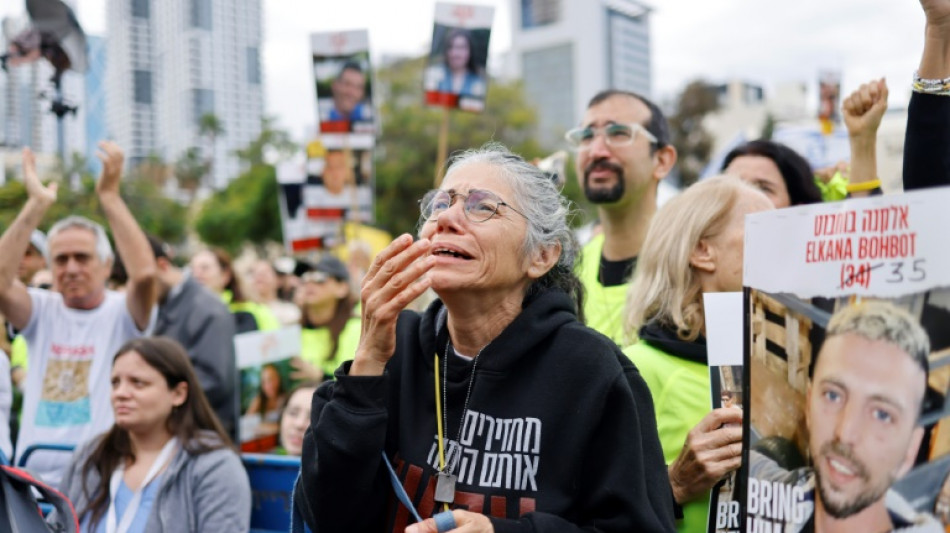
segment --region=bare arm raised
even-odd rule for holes
[[[100,151],[97,155],[103,163],[103,169],[96,188],[100,203],[114,237],[117,250],[126,268],[129,278],[126,296],[128,309],[137,326],[143,330],[148,326],[151,310],[157,299],[157,270],[153,253],[145,235],[119,194],[119,186],[124,159],[123,151],[114,142],[104,141],[99,143]]]
[[[22,329],[28,324],[32,311],[32,302],[25,287],[17,278],[17,268],[29,245],[31,233],[37,228],[47,210],[56,201],[57,183],[52,183],[44,187],[37,176],[35,165],[35,156],[29,148],[24,148],[22,156],[24,175],[24,183],[28,196],[27,201],[14,221],[0,237],[0,250],[4,250],[0,257],[0,310],[15,328]]]
[[[362,328],[360,342],[350,369],[350,375],[382,375],[385,366],[395,351],[395,327],[399,313],[429,287],[429,281],[421,277],[433,266],[433,257],[425,257],[431,244],[426,238],[413,243],[411,236],[404,234],[396,239],[378,255],[364,279],[361,290],[362,310]]]
[[[843,118],[848,130],[851,153],[851,166],[850,183],[854,185],[878,180],[876,152],[878,130],[883,116],[887,108],[888,89],[884,79],[879,79],[862,85],[844,100],[842,106]],[[870,190],[851,192],[853,197],[868,196]]]
[[[919,0],[926,16],[926,23],[924,49],[918,71],[921,78],[930,79],[941,79],[950,77],[950,0]]]

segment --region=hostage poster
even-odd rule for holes
[[[786,209],[748,216],[746,223],[744,264],[745,358],[744,467],[746,474],[743,521],[734,531],[792,532],[821,530],[874,531],[892,530],[941,531],[950,523],[950,409],[946,401],[950,375],[950,254],[945,231],[950,227],[950,190],[934,190]]]

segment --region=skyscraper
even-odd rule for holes
[[[549,148],[558,147],[562,133],[577,124],[590,98],[599,91],[606,88],[629,90],[649,96],[652,90],[649,18],[651,7],[635,0],[510,0],[513,32],[511,56],[515,71],[523,80],[528,101],[536,106],[538,113],[538,139]]]
[[[122,145],[131,147],[129,153],[134,162],[156,153],[171,164],[189,147],[199,147],[206,158],[213,153],[211,186],[222,187],[239,172],[239,164],[233,152],[246,146],[259,134],[263,107],[263,85],[260,52],[262,39],[261,0],[231,0],[225,3],[209,0],[159,1],[151,0],[108,0],[109,57],[108,64],[109,130]],[[223,133],[203,137],[199,130],[200,117],[214,113],[221,126]]]
[[[107,100],[105,86],[105,76],[107,61],[106,50],[107,42],[104,37],[87,35],[88,49],[88,69],[84,75],[85,87],[85,98],[80,106],[80,110],[84,118],[86,145],[84,154],[90,171],[97,176],[101,170],[101,163],[96,156],[98,142],[109,137],[106,121]]]

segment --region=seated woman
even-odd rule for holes
[[[327,255],[315,263],[299,260],[294,272],[301,280],[301,284],[295,293],[294,298],[302,313],[301,354],[291,362],[295,371],[290,377],[318,382],[332,378],[334,372],[341,363],[353,359],[360,338],[360,320],[356,312],[349,282],[348,270],[342,262],[334,257]]]
[[[113,531],[142,532],[219,532],[249,531],[251,493],[246,471],[205,397],[186,353],[178,343],[166,337],[133,339],[120,348],[112,363],[112,401],[115,423],[111,429],[78,449],[62,482],[62,490],[73,503],[80,518],[82,533]]]
[[[245,297],[240,280],[233,268],[230,254],[220,248],[210,248],[197,253],[192,258],[189,265],[192,274],[197,281],[222,298],[235,318],[238,333],[261,330],[261,331],[279,329],[280,323],[270,309],[266,306],[249,300]]]
[[[613,342],[578,321],[580,284],[573,272],[577,246],[567,221],[568,203],[545,173],[502,147],[492,146],[456,156],[440,188],[427,193],[421,202],[420,241],[403,234],[376,257],[362,284],[363,333],[354,359],[337,369],[335,381],[322,384],[314,397],[311,425],[304,438],[301,476],[295,491],[295,504],[312,530],[323,533],[341,531],[379,532],[402,531],[409,525],[409,509],[392,505],[395,488],[402,487],[423,520],[406,531],[437,531],[432,516],[449,507],[457,531],[603,532],[668,531],[673,529],[672,501],[649,394],[643,380]],[[402,310],[430,287],[440,297],[422,314]],[[394,463],[396,480],[389,477],[387,462]]]
[[[279,446],[273,453],[280,455],[301,456],[304,434],[310,425],[311,403],[318,384],[314,382],[302,382],[291,389],[280,419]]]
[[[639,341],[624,350],[640,370],[653,395],[660,438],[676,503],[683,506],[684,516],[678,524],[678,531],[706,532],[710,488],[726,474],[739,467],[741,460],[741,410],[723,407],[710,412],[710,382],[707,364],[702,293],[742,290],[744,220],[746,214],[772,209],[772,204],[765,195],[735,177],[719,176],[695,184],[663,206],[656,214],[646,237],[627,298],[625,330],[628,336],[638,335]]]

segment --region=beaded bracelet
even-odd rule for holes
[[[915,71],[912,87],[914,91],[920,93],[946,96],[950,96],[950,77],[942,79],[927,79],[919,77],[919,71]]]

